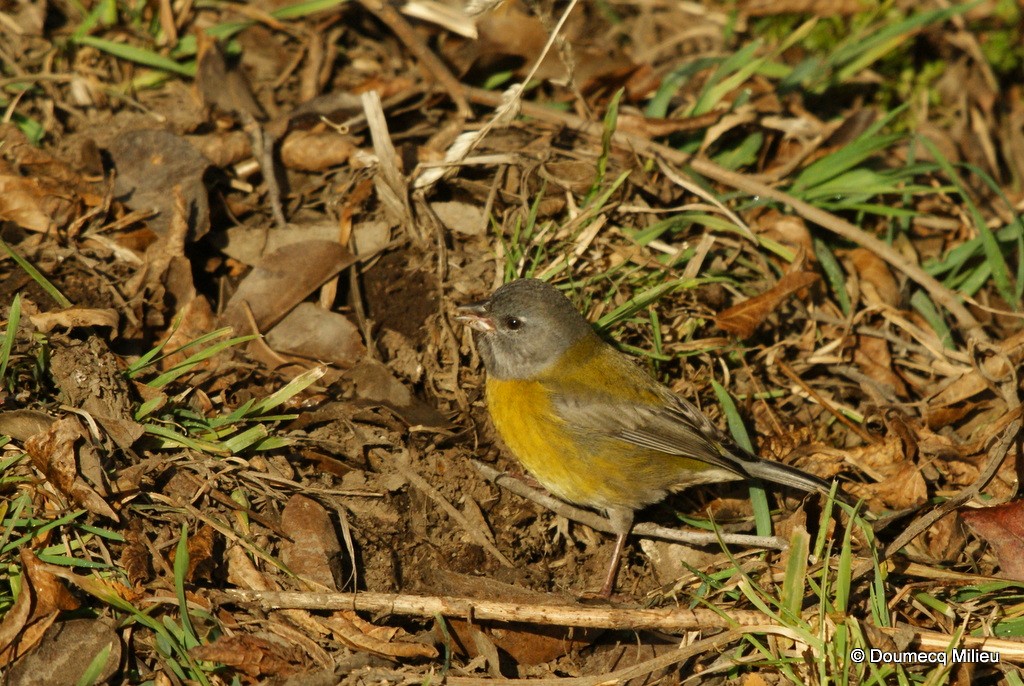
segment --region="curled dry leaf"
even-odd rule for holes
[[[899,509],[919,505],[927,499],[927,486],[919,468],[912,462],[907,460],[903,440],[899,436],[891,434],[885,437],[883,441],[867,445],[847,451],[847,462],[861,469],[875,480],[875,484],[849,483],[845,488],[852,498],[863,498],[869,501],[871,508],[884,507]]]
[[[196,659],[220,663],[238,669],[252,677],[283,677],[297,673],[306,664],[301,647],[246,634],[237,634],[232,636],[223,636],[209,643],[192,648],[189,652],[192,657]]]
[[[35,327],[43,333],[47,333],[55,328],[72,329],[90,327],[110,327],[116,336],[119,316],[115,309],[98,309],[79,307],[72,307],[63,310],[46,312],[30,315],[29,318]]]
[[[896,372],[893,366],[888,342],[884,339],[870,336],[856,336],[857,344],[854,350],[854,361],[867,377],[880,386],[883,396],[879,398],[879,393],[868,384],[864,384],[864,389],[868,396],[874,398],[876,402],[890,399],[893,395],[906,398],[907,389],[902,379]]]
[[[76,445],[81,439],[83,446],[85,435],[77,419],[73,415],[56,421],[47,431],[36,435],[27,440],[25,446],[34,464],[51,484],[59,491],[76,503],[93,513],[118,521],[118,516],[103,499],[80,475]],[[83,452],[84,457],[90,457]],[[96,454],[92,451],[93,459]]]
[[[0,220],[9,221],[27,230],[42,233],[48,232],[52,225],[50,215],[44,210],[43,203],[45,192],[37,180],[22,177],[4,163],[0,161]]]
[[[79,603],[55,577],[46,569],[47,565],[39,562],[35,555],[27,546],[19,550],[23,570],[21,591],[13,606],[6,613],[0,627],[0,667],[6,666],[33,648],[42,638],[46,630],[61,611],[78,609]]]
[[[338,640],[354,650],[369,652],[386,657],[403,659],[418,658],[436,658],[439,652],[433,645],[404,641],[405,632],[398,627],[381,627],[362,620],[354,611],[342,611],[333,614],[331,618],[324,620],[325,624],[331,628]]]
[[[81,174],[63,160],[54,157],[37,145],[31,143],[15,122],[0,124],[0,195],[0,218],[17,224],[30,231],[47,232],[54,226],[65,227],[81,216],[83,209],[97,207],[103,203],[103,190],[84,180]]]
[[[766,319],[787,299],[798,291],[816,282],[819,278],[817,274],[812,272],[792,272],[784,275],[776,285],[759,295],[726,310],[716,317],[715,321],[719,328],[743,338],[749,338]]]
[[[205,107],[227,113],[248,115],[256,119],[263,119],[265,115],[262,108],[254,96],[248,78],[239,65],[229,65],[219,45],[207,33],[200,31],[197,35],[197,65],[194,86]]]
[[[773,208],[769,208],[753,222],[751,222],[751,227],[757,234],[774,240],[813,259],[814,249],[812,237],[804,219],[795,215],[784,214]]]
[[[334,131],[300,131],[292,131],[281,144],[281,162],[288,168],[312,172],[323,171],[345,163],[357,149],[352,140]]]
[[[964,521],[979,537],[990,545],[1001,567],[1002,576],[1019,581],[1024,581],[1024,501],[1019,500],[993,507],[974,509],[962,509],[958,512]]]

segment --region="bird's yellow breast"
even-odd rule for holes
[[[572,502],[587,504],[585,484],[575,484],[580,478],[572,464],[578,462],[578,448],[561,420],[554,414],[549,393],[542,383],[533,381],[488,379],[486,387],[486,399],[493,424],[508,449],[516,459],[551,492]]]

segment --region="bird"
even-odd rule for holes
[[[625,545],[637,511],[663,500],[668,494],[691,486],[754,478],[808,492],[830,493],[829,482],[785,464],[760,458],[736,444],[692,404],[657,381],[628,356],[604,340],[564,294],[548,282],[524,277],[500,286],[488,299],[456,308],[456,320],[470,327],[486,371],[485,400],[491,421],[506,448],[539,483],[561,500],[605,513],[617,538],[600,596],[611,598]]]

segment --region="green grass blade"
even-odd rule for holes
[[[726,416],[730,433],[739,446],[751,453],[755,452],[744,423],[732,398],[724,387],[712,379],[712,386],[716,396]],[[763,485],[755,482],[750,485],[750,494],[757,534],[761,536],[770,536],[772,529],[771,515],[766,493]]]
[[[16,294],[12,302],[5,332],[2,343],[0,343],[0,387],[3,387],[3,381],[6,377],[6,372],[20,322],[21,310],[21,301],[20,294]]]
[[[4,241],[0,238],[0,245],[15,262],[62,308],[69,308],[73,305],[57,288],[30,263],[17,253]]]
[[[89,46],[118,58],[152,68],[177,74],[191,78],[195,76],[196,66],[195,62],[179,63],[174,60],[149,50],[136,46],[91,36],[84,36],[77,40],[79,44]]]
[[[825,242],[816,238],[813,243],[815,255],[825,275],[830,288],[844,315],[849,317],[852,307],[848,291],[846,287],[844,271],[831,250]]]
[[[173,571],[176,596],[178,600],[184,639],[182,643],[186,649],[199,645],[200,643],[191,622],[188,609],[184,585],[189,565],[188,534],[188,525],[183,523],[181,529],[180,537],[176,549]]]

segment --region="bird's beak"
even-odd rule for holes
[[[489,312],[489,301],[482,301],[461,306],[456,309],[456,320],[464,323],[474,330],[486,333],[491,332],[495,330],[494,320],[488,316]]]

